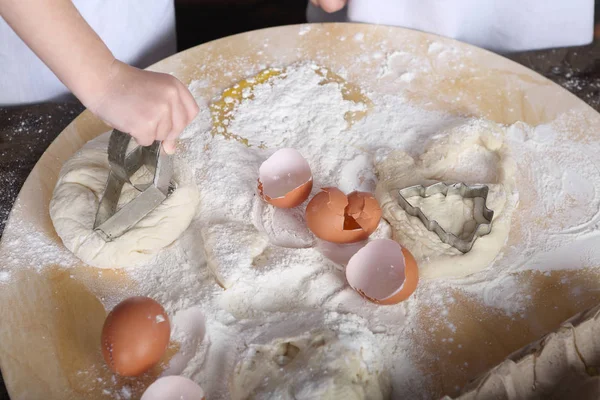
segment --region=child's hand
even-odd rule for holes
[[[197,114],[198,107],[191,94],[182,83],[170,75],[144,71],[130,66],[117,60],[100,38],[81,16],[71,0],[0,0],[0,16],[7,21],[20,37],[79,99],[86,107],[114,128],[130,134],[142,145],[149,145],[155,140],[164,140],[164,149],[172,153],[175,149],[175,139]]]
[[[314,5],[320,7],[325,11],[329,13],[335,12],[340,10],[346,5],[347,1],[348,0],[310,0]]]
[[[190,123],[197,114],[199,109],[193,97],[187,88],[176,78],[167,74],[145,71],[115,60],[112,65],[109,76],[102,92],[93,94],[92,98],[82,99],[85,105],[96,115],[112,127],[129,134],[141,145],[146,146],[152,144],[154,140],[164,141],[163,145],[166,152],[172,154],[175,150],[175,140],[186,126]]]

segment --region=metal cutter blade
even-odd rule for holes
[[[131,140],[131,136],[115,129],[111,134],[108,147],[108,156],[110,171],[105,190],[98,208],[94,225],[94,230],[100,234],[105,241],[111,241],[125,233],[166,199],[170,193],[172,173],[172,164],[170,156],[165,153],[160,142],[156,141],[150,146],[138,146],[127,155],[128,146]],[[117,208],[122,189],[127,182],[140,192],[138,196],[118,210]],[[134,173],[144,166],[147,167],[153,175],[152,181],[147,183],[134,185],[130,180]]]
[[[451,245],[463,253],[470,251],[474,243],[478,237],[489,234],[491,230],[494,212],[485,206],[489,189],[486,185],[467,185],[463,183],[449,184],[440,182],[426,187],[420,185],[412,186],[400,190],[398,198],[399,204],[409,215],[418,217],[428,230],[436,233],[444,243]],[[442,228],[437,221],[429,219],[422,211],[419,207],[414,207],[407,199],[411,197],[419,196],[425,198],[439,193],[448,196],[448,195],[457,194],[464,198],[472,198],[474,203],[473,217],[476,224],[473,230],[466,238],[462,239]]]

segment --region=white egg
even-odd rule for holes
[[[142,396],[140,400],[205,400],[205,395],[201,387],[191,380],[181,376],[169,376],[157,379],[151,386],[149,386]]]

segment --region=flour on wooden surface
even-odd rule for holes
[[[194,167],[202,195],[198,221],[180,240],[178,249],[161,254],[153,265],[131,272],[139,277],[143,292],[154,297],[174,313],[197,306],[203,310],[206,320],[206,337],[183,371],[202,385],[213,398],[227,398],[227,381],[235,364],[253,343],[265,344],[264,334],[271,337],[296,337],[312,330],[332,330],[342,337],[366,337],[374,334],[377,340],[363,342],[364,347],[378,346],[376,353],[387,368],[395,395],[420,396],[431,378],[422,375],[415,363],[409,331],[414,324],[412,311],[419,302],[439,310],[440,324],[448,315],[448,308],[456,300],[442,290],[450,284],[443,281],[422,281],[419,295],[397,306],[381,307],[366,302],[347,286],[342,272],[314,248],[285,248],[272,245],[254,226],[250,216],[260,199],[255,196],[258,166],[278,147],[295,147],[310,162],[316,188],[330,185],[341,186],[347,191],[375,187],[375,165],[385,159],[391,151],[402,150],[417,156],[425,150],[428,142],[442,138],[449,129],[473,129],[468,119],[433,111],[426,111],[410,104],[400,95],[368,93],[374,104],[367,117],[348,127],[343,115],[362,106],[343,99],[337,83],[321,84],[313,66],[308,64],[288,68],[286,76],[255,87],[252,99],[246,98],[230,115],[229,131],[248,140],[250,146],[210,134],[210,114],[204,111],[184,133],[186,150],[181,156]],[[527,301],[527,292],[507,274],[519,263],[513,261],[499,265],[483,282],[465,283],[465,291],[489,306],[517,315]],[[455,168],[474,179],[483,178],[490,159],[460,158]],[[457,343],[451,335],[457,328],[448,320],[445,325],[449,333],[447,343],[463,347],[469,343]],[[546,150],[531,142],[525,151],[542,153]],[[515,143],[514,135],[503,133],[506,143]],[[390,234],[387,227],[378,234],[383,238]],[[527,131],[528,127],[516,126],[511,131]],[[148,272],[160,279],[156,281],[146,279]],[[584,194],[586,188],[574,188]]]
[[[262,84],[233,111],[229,128],[251,145],[211,135],[211,115],[205,107],[182,135],[182,149],[178,160],[191,166],[202,195],[197,218],[179,239],[147,265],[127,272],[139,285],[138,294],[152,297],[165,307],[174,324],[173,339],[180,341],[182,350],[166,373],[182,373],[200,384],[211,399],[228,399],[230,379],[237,363],[253,345],[269,345],[279,338],[305,337],[315,331],[334,332],[348,348],[365,349],[362,361],[366,370],[382,363],[389,375],[394,396],[406,398],[428,397],[423,391],[434,378],[421,374],[412,336],[417,320],[414,310],[420,305],[435,310],[438,322],[448,332],[443,342],[468,347],[453,336],[457,328],[448,317],[451,306],[458,300],[446,290],[454,285],[485,305],[511,316],[519,314],[530,300],[528,292],[511,274],[528,269],[547,271],[565,264],[553,252],[567,258],[573,268],[598,265],[600,256],[597,246],[599,192],[586,183],[599,177],[592,157],[599,149],[573,142],[561,147],[561,135],[551,124],[533,128],[520,124],[501,128],[501,133],[528,186],[520,193],[540,200],[534,205],[521,203],[517,212],[532,221],[539,208],[556,216],[556,225],[541,229],[540,225],[522,226],[510,231],[523,237],[523,242],[506,246],[490,266],[484,266],[481,272],[465,279],[422,280],[415,296],[400,304],[384,308],[367,302],[347,286],[341,267],[326,258],[315,248],[287,248],[273,245],[267,235],[257,229],[252,217],[257,207],[256,180],[260,164],[279,147],[293,147],[302,153],[313,169],[315,191],[324,186],[341,186],[345,191],[373,189],[377,183],[376,166],[398,149],[417,158],[430,143],[443,139],[452,128],[456,132],[471,130],[471,119],[418,108],[401,95],[366,93],[374,103],[367,116],[349,127],[343,113],[363,110],[365,106],[343,99],[339,83],[322,83],[310,63],[287,68],[286,77]],[[426,67],[415,64],[410,71],[399,68],[403,53],[373,57],[381,60],[381,76],[409,83]],[[63,267],[69,267],[63,248],[41,242],[41,251],[26,255],[29,259],[57,261]],[[456,168],[477,178],[489,163],[489,159],[458,159]],[[18,258],[21,251],[30,251],[29,243],[13,241],[8,247]],[[201,75],[190,89],[209,86],[210,77]],[[375,236],[389,238],[391,229],[384,221]],[[430,53],[445,54],[445,45],[430,45]],[[121,298],[102,299],[107,309],[115,305]],[[315,389],[309,380],[302,382],[308,392]],[[23,228],[23,238],[34,233]],[[553,167],[554,160],[560,160],[560,168]],[[210,99],[197,98],[202,105]],[[112,390],[108,381],[105,390]]]

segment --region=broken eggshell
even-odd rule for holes
[[[395,304],[407,299],[416,289],[418,281],[418,269],[416,261],[410,252],[393,240],[387,239],[377,239],[370,242],[361,249],[351,258],[346,267],[346,278],[351,287],[368,300],[375,303],[387,305]]]
[[[307,161],[297,150],[290,148],[283,148],[272,154],[259,168],[258,191],[261,197],[268,203],[280,208],[292,208],[298,206],[308,198],[312,189],[313,182],[311,169]]]
[[[381,219],[381,210],[376,199],[371,193],[363,192],[353,192],[346,196],[341,190],[331,187],[323,188],[321,192],[314,196],[308,204],[306,210],[306,221],[309,228],[317,237],[323,240],[335,243],[353,243],[367,239],[377,228]]]

